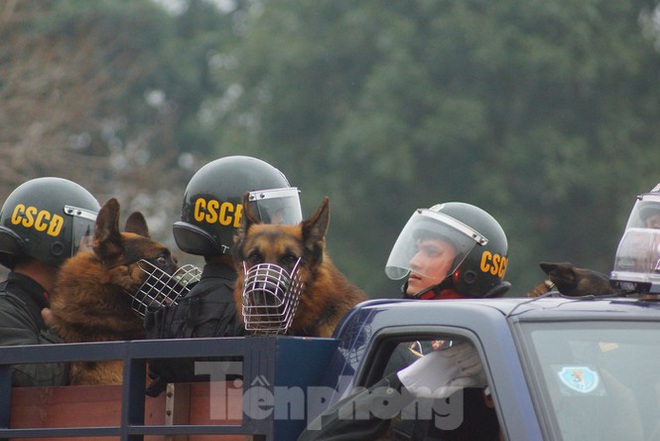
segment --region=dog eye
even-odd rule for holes
[[[259,264],[263,262],[263,260],[260,253],[256,252],[253,252],[255,253],[251,253],[247,258],[247,261],[250,265],[251,266]]]
[[[290,268],[294,266],[298,259],[298,256],[290,254],[288,255],[283,256],[280,260],[280,264],[281,266],[286,268]]]
[[[156,259],[156,264],[159,266],[163,267],[168,265],[168,258],[164,256],[161,256]]]

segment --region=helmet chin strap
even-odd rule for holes
[[[411,295],[406,294],[408,283],[404,283],[401,288],[405,298],[426,300],[436,298],[434,297],[439,296],[442,291],[448,289],[454,289],[451,277],[448,277],[440,283],[429,287],[415,294]],[[502,281],[494,286],[486,293],[481,298],[496,298],[504,296],[511,286],[511,283],[507,281]]]
[[[441,291],[448,289],[453,289],[452,278],[448,276],[441,282],[439,284],[433,285],[418,292],[412,295],[406,294],[408,283],[407,281],[402,287],[404,297],[412,299],[419,299],[426,300],[431,299],[439,295]]]
[[[511,286],[511,283],[507,281],[502,281],[490,289],[483,297],[486,298],[498,298],[503,296],[507,293]]]

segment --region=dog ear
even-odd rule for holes
[[[574,287],[577,282],[577,278],[575,268],[570,262],[563,262],[553,263],[541,262],[540,266],[550,279],[558,288],[562,287]]]
[[[241,218],[240,225],[235,234],[234,239],[234,243],[238,244],[243,240],[249,229],[253,224],[257,224],[261,223],[261,221],[257,214],[254,207],[249,202],[249,192],[246,192],[243,197],[242,204],[242,213]]]
[[[131,214],[128,218],[126,222],[125,229],[126,232],[134,233],[145,237],[150,238],[148,227],[145,219],[141,212],[137,211]]]
[[[119,212],[120,208],[117,199],[111,198],[101,208],[97,216],[93,243],[92,247],[94,252],[105,266],[109,266],[122,256],[123,250],[122,240],[118,225],[119,221]]]
[[[255,207],[249,203],[249,192],[246,192],[243,197],[243,212],[241,224],[245,226],[245,233],[252,224],[257,224],[262,222],[258,215],[255,211]]]
[[[303,240],[307,249],[313,252],[317,259],[320,261],[325,247],[325,236],[327,232],[329,224],[329,199],[326,195],[321,204],[310,218],[302,222],[302,232]]]
[[[550,272],[555,269],[559,265],[558,263],[546,262],[540,262],[539,265],[546,275],[550,275]]]

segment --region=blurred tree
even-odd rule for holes
[[[101,2],[66,0],[51,2],[25,0],[20,2],[8,1],[0,4],[0,37],[4,43],[0,46],[0,146],[3,156],[0,166],[0,196],[4,197],[19,183],[37,176],[54,175],[73,179],[91,190],[102,203],[112,196],[119,197],[125,216],[131,210],[143,210],[156,237],[171,244],[171,224],[179,215],[183,192],[188,179],[207,159],[212,143],[212,132],[205,127],[200,116],[205,98],[216,91],[208,80],[214,54],[226,43],[228,16],[211,2],[195,0],[179,3],[182,7],[176,14],[149,0],[109,0]]]
[[[384,260],[400,229],[415,208],[455,199],[470,202],[487,209],[501,221],[510,238],[510,278],[520,296],[543,276],[537,262],[544,260],[567,260],[605,272],[610,270],[617,242],[635,195],[650,188],[659,179],[654,167],[660,158],[657,120],[660,110],[656,82],[659,58],[653,41],[657,36],[654,1],[645,5],[597,0],[577,4],[571,0],[487,1],[418,0],[409,2],[294,0],[255,2],[245,20],[245,34],[223,79],[234,94],[218,119],[220,145],[241,145],[274,161],[303,189],[303,202],[310,211],[326,193],[333,203],[330,248],[335,250],[338,265],[373,295],[380,295],[390,289],[383,275]]]
[[[412,0],[408,2],[305,0],[107,0],[99,3],[82,0],[7,0],[0,5],[0,152],[0,198],[5,196],[19,183],[36,176],[57,175],[73,179],[91,189],[101,201],[117,195],[125,211],[143,209],[158,239],[171,243],[170,225],[179,214],[182,193],[188,178],[206,161],[228,154],[252,154],[275,164],[301,189],[305,213],[312,213],[325,194],[331,197],[332,217],[328,246],[339,267],[374,296],[396,295],[397,284],[386,280],[382,268],[397,235],[414,208],[458,199],[481,206],[499,219],[510,237],[510,278],[520,295],[542,277],[539,260],[567,260],[608,273],[617,242],[635,195],[650,189],[659,179],[654,167],[660,159],[659,134],[660,93],[655,86],[659,61],[657,0],[629,3],[600,0],[578,3],[568,0]]]

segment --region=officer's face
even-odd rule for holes
[[[646,219],[646,227],[649,228],[660,229],[660,212],[653,214]]]
[[[409,264],[411,271],[408,280],[408,286],[405,294],[412,295],[439,283],[448,275],[452,268],[456,253],[454,246],[446,241],[439,238],[427,238],[421,239],[417,242],[417,251],[410,261]]]

